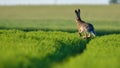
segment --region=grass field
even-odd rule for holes
[[[120,38],[120,9],[120,5],[77,5],[71,6],[67,5],[69,6],[0,6],[0,68],[119,68],[120,66],[120,58],[119,60],[120,54],[119,55],[120,50]],[[82,19],[93,24],[96,32],[98,37],[90,39],[86,40],[79,37],[77,31],[77,27],[76,27],[74,10],[78,8],[82,9],[81,10],[81,15]]]

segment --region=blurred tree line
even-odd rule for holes
[[[120,0],[110,0],[110,2],[109,0],[110,4],[120,4]]]

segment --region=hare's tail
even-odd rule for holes
[[[97,34],[93,31],[89,32],[95,37],[96,35]]]
[[[89,31],[95,38],[96,34],[94,30],[94,28],[92,24],[88,23],[89,25],[88,31]]]

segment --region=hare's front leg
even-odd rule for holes
[[[80,32],[78,33],[80,37],[81,36],[82,36]]]
[[[80,29],[78,32],[79,36],[82,36],[82,33],[81,35],[82,31]]]
[[[86,39],[88,38],[87,33],[85,31],[84,34],[83,38]]]

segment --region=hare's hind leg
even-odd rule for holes
[[[88,38],[92,36],[91,35],[88,31],[88,37],[87,35]]]
[[[86,32],[86,39],[90,38],[91,37],[91,33],[90,32]]]
[[[83,38],[86,39],[88,38],[88,36],[87,32],[84,32],[84,34]]]

